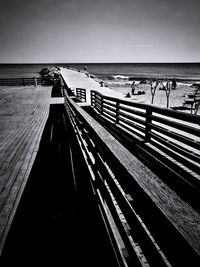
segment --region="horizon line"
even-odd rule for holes
[[[6,62],[0,63],[0,65],[13,64],[45,64],[200,64],[200,61],[187,61],[180,62],[182,61],[170,62],[164,62],[159,61],[155,62],[36,62]]]

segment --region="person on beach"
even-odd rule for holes
[[[124,97],[128,98],[131,98],[131,96],[129,92],[128,92],[126,96]]]
[[[37,87],[37,79],[35,77],[33,78],[35,87]]]
[[[172,89],[174,89],[175,90],[177,85],[176,82],[175,76],[172,80]]]
[[[102,81],[99,82],[99,83],[102,88],[104,86],[104,82]]]
[[[90,75],[87,69],[87,66],[84,66],[84,72],[89,79],[90,77]]]
[[[131,85],[131,94],[134,95],[135,93],[135,89],[136,85],[134,81],[133,82]]]

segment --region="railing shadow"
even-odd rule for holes
[[[27,258],[33,264],[55,264],[55,266],[80,266],[81,259],[81,266],[97,266],[94,262],[95,258],[99,266],[116,266],[116,264],[106,232],[90,186],[89,178],[89,173],[76,141],[76,137],[72,135],[71,127],[64,111],[64,105],[51,105],[48,119],[42,136],[38,153],[11,227],[7,237],[0,261],[0,266],[12,266],[12,264],[24,266],[29,265]],[[52,92],[52,96],[59,94],[55,86]]]

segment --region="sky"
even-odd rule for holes
[[[0,0],[0,63],[76,63],[133,62],[200,62],[200,0],[194,0],[79,0]]]

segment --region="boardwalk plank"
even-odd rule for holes
[[[9,87],[9,89],[3,88],[0,93],[0,102],[1,104],[0,109],[0,178],[0,254],[3,247],[3,245],[14,215],[28,178],[38,150],[41,136],[48,116],[51,97],[51,88],[49,87],[44,88],[40,87],[36,89],[24,87]]]

